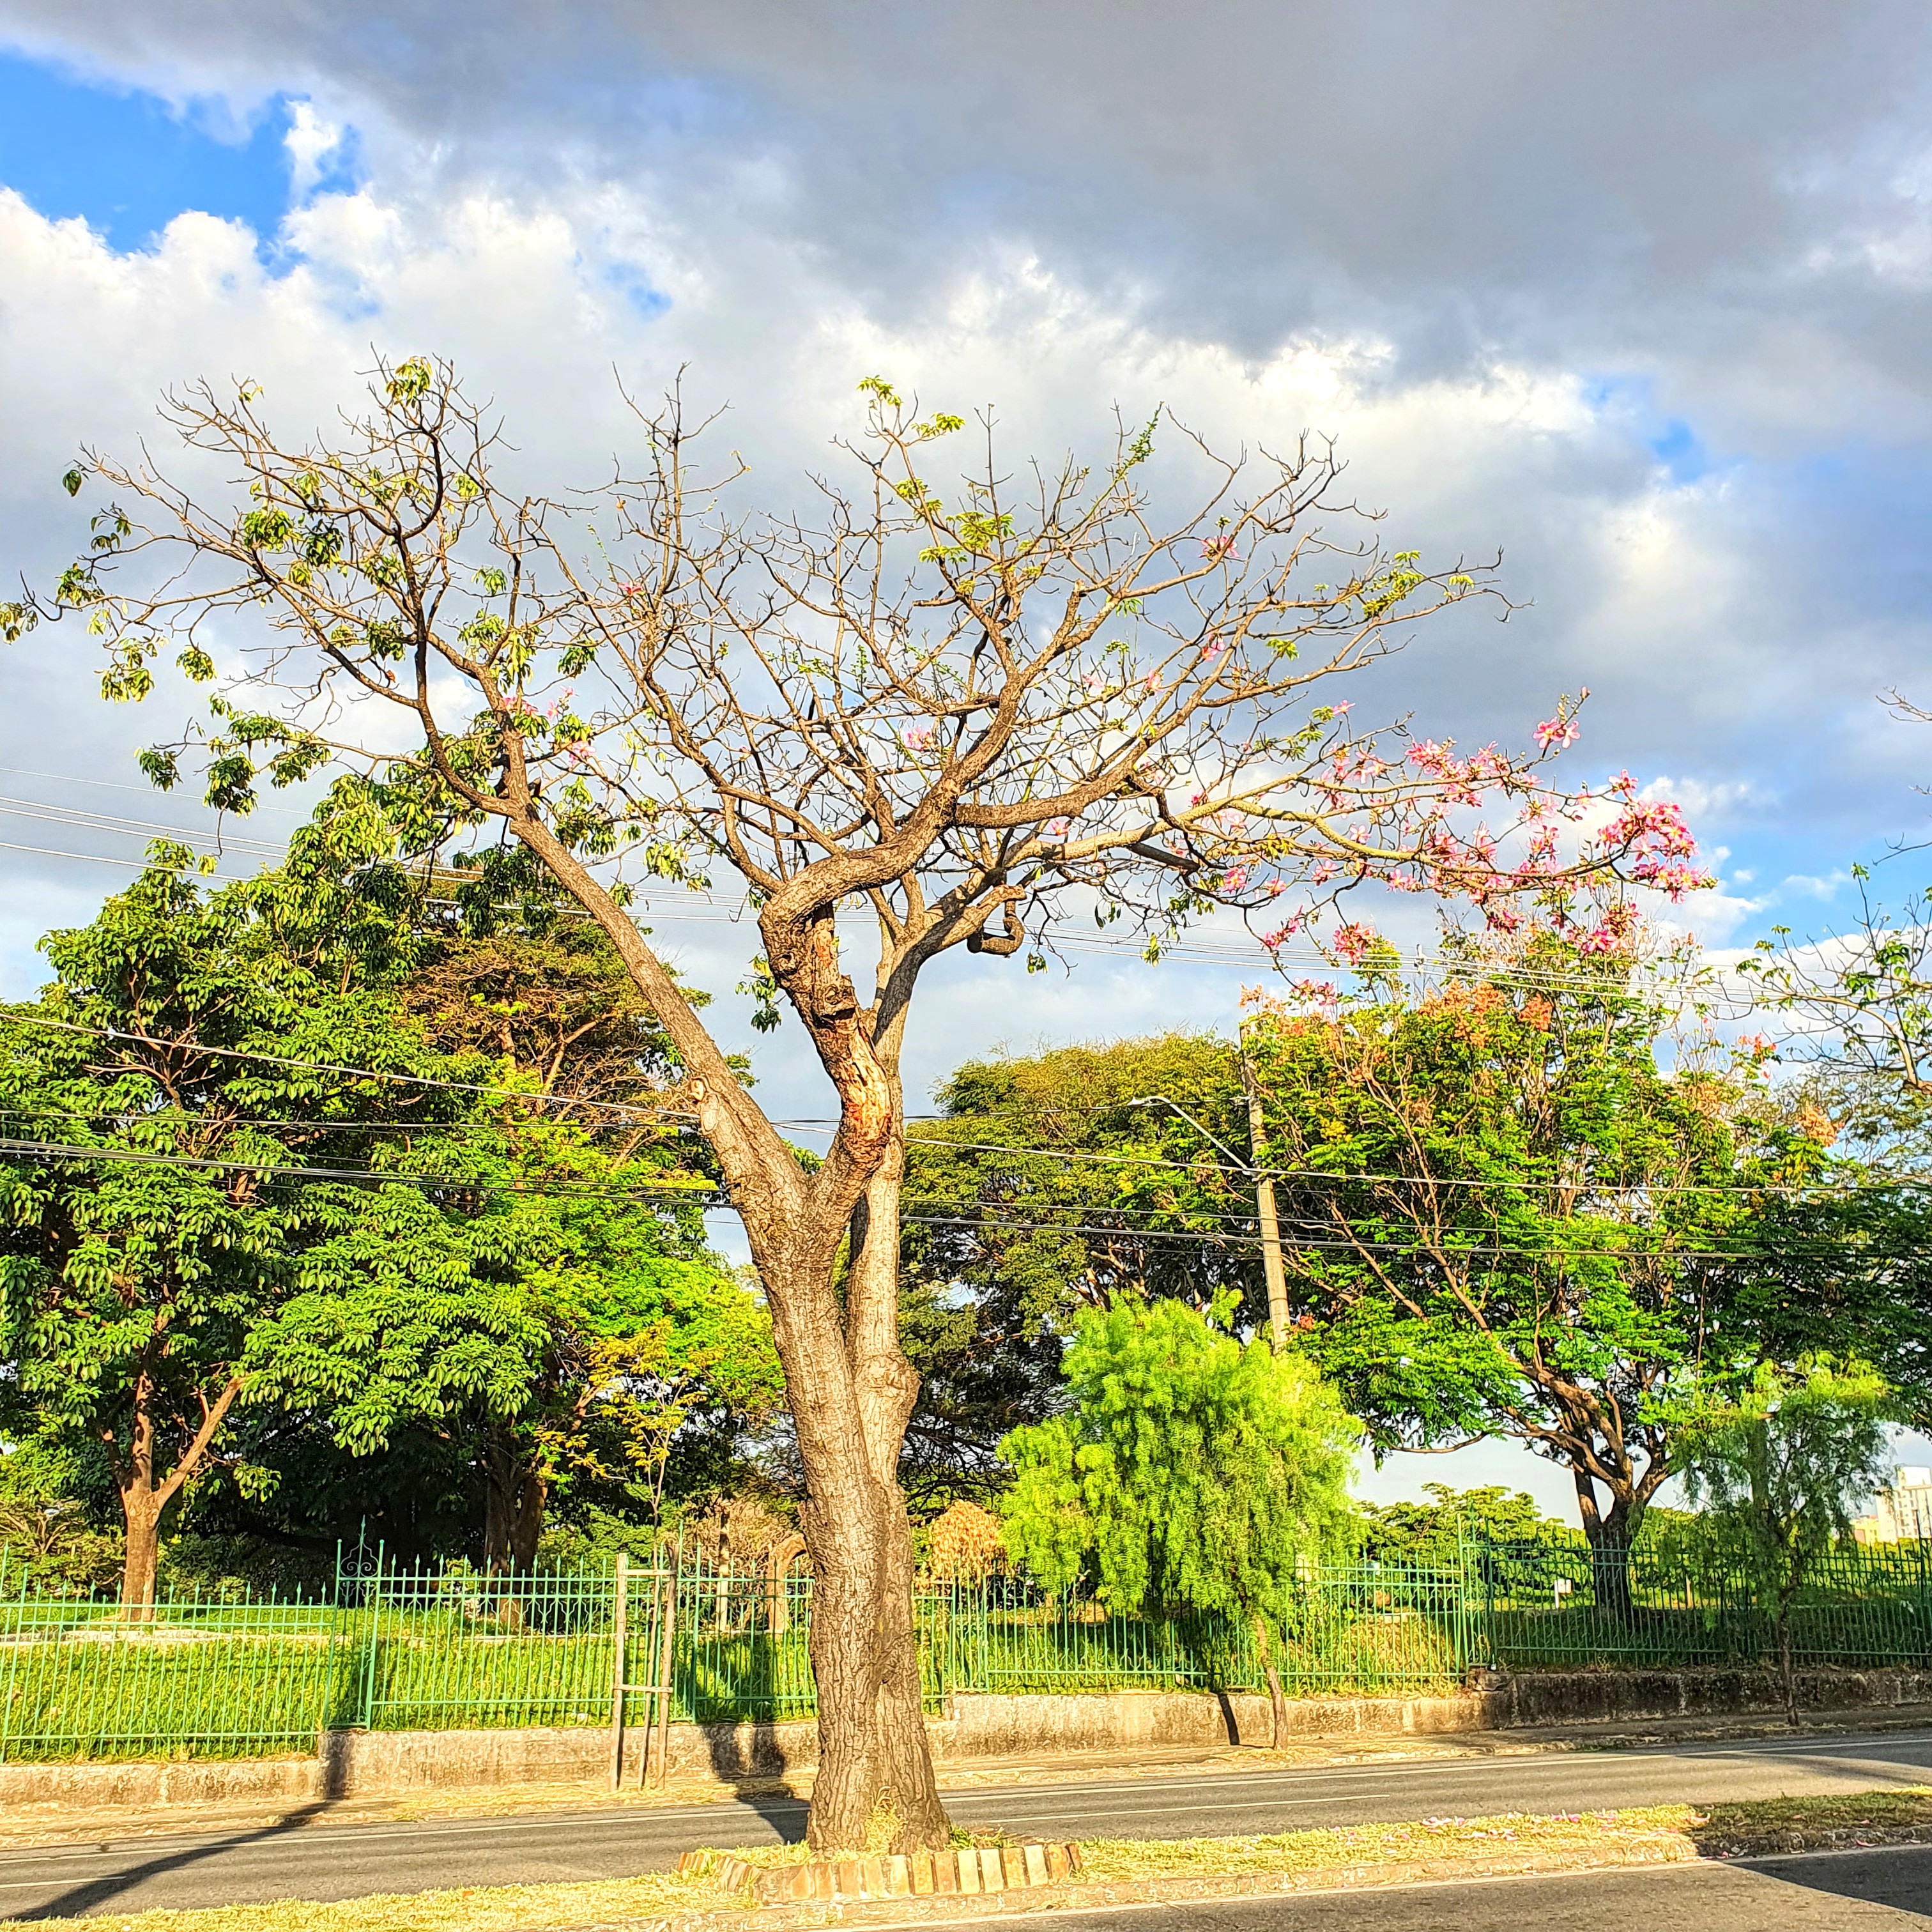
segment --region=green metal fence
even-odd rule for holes
[[[1776,1649],[1776,1609],[1736,1569],[1709,1557],[1699,1560],[1640,1546],[1621,1560],[1594,1555],[1586,1547],[1472,1546],[1464,1558],[1474,1623],[1496,1663],[1514,1668],[1756,1664]],[[1842,1548],[1813,1568],[1790,1605],[1788,1624],[1794,1660],[1802,1665],[1856,1668],[1932,1666],[1932,1584],[1923,1544]]]
[[[507,1577],[396,1566],[377,1551],[344,1558],[334,1589],[322,1599],[164,1594],[143,1620],[128,1621],[116,1603],[71,1598],[0,1578],[0,1761],[224,1756],[313,1750],[320,1731],[636,1724],[663,1702],[675,1720],[772,1722],[812,1715],[809,1580],[713,1568],[668,1548],[655,1563],[627,1568],[621,1600],[610,1568]],[[1009,1580],[922,1586],[916,1605],[928,1708],[950,1694],[1261,1688],[1271,1662],[1288,1694],[1414,1692],[1449,1687],[1476,1663],[1528,1668],[1757,1663],[1775,1648],[1773,1611],[1722,1564],[1688,1564],[1641,1550],[1618,1564],[1576,1549],[1475,1546],[1433,1564],[1355,1563],[1305,1576],[1285,1621],[1265,1635],[1227,1619],[1126,1615]],[[1804,1664],[1932,1666],[1932,1583],[1919,1546],[1835,1554],[1798,1594],[1788,1618],[1795,1656]]]

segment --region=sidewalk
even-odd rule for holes
[[[725,1803],[737,1797],[809,1795],[809,1777],[725,1784],[711,1778],[677,1780],[661,1791],[614,1792],[600,1781],[426,1791],[412,1794],[250,1807],[186,1804],[151,1808],[76,1806],[70,1802],[10,1804],[0,1819],[0,1850],[266,1829],[274,1827],[525,1816],[568,1810],[674,1808]],[[1227,1775],[1272,1769],[1480,1758],[1787,1736],[1787,1726],[1759,1718],[1727,1720],[1702,1717],[1579,1724],[1556,1730],[1375,1738],[1300,1738],[1280,1750],[1258,1747],[1178,1748],[988,1760],[940,1767],[941,1790],[963,1792],[1014,1785],[1130,1780],[1139,1776]],[[1932,1705],[1810,1714],[1795,1735],[1885,1732],[1932,1726]]]

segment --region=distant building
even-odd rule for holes
[[[1876,1492],[1873,1512],[1855,1520],[1852,1528],[1856,1540],[1862,1544],[1888,1544],[1932,1538],[1932,1468],[1907,1466],[1898,1468],[1891,1484]]]

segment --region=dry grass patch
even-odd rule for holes
[[[1682,1804],[1554,1816],[1510,1814],[1474,1819],[1442,1817],[1412,1822],[1297,1831],[1270,1834],[1180,1841],[1106,1840],[1082,1843],[1082,1878],[1105,1882],[1254,1874],[1300,1874],[1325,1870],[1530,1853],[1592,1858],[1613,1854],[1627,1859],[1688,1856],[1688,1836],[1700,1814]]]

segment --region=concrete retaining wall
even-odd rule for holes
[[[58,1802],[134,1808],[190,1804],[291,1804],[441,1788],[603,1781],[610,1774],[608,1731],[581,1727],[449,1732],[328,1732],[316,1755],[236,1762],[0,1766],[0,1802]],[[1292,1732],[1302,1736],[1431,1735],[1618,1720],[1778,1713],[1782,1696],[1771,1672],[1748,1669],[1525,1673],[1437,1697],[1298,1699],[1287,1706]],[[1130,1694],[1022,1696],[956,1694],[927,1726],[939,1762],[1172,1746],[1267,1744],[1272,1733],[1268,1700],[1257,1695]],[[808,1768],[816,1760],[816,1727],[808,1721],[735,1726],[673,1726],[670,1760],[675,1774],[733,1782]],[[1804,1672],[1800,1702],[1808,1708],[1844,1710],[1932,1704],[1932,1672]],[[628,1735],[625,1782],[636,1782],[642,1734]]]

